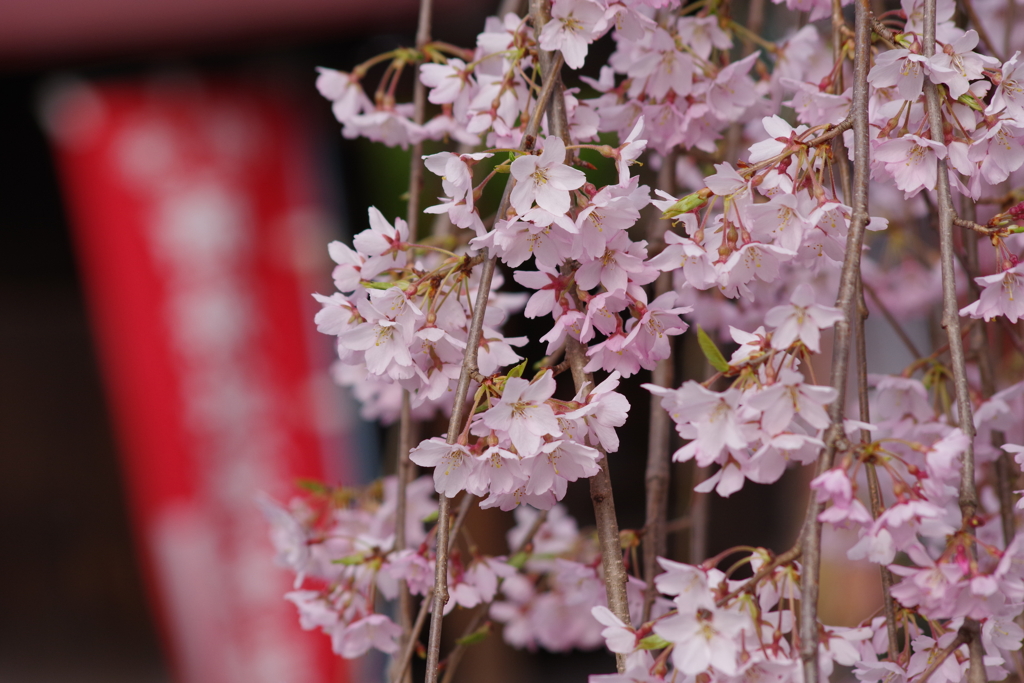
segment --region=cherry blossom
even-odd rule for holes
[[[511,200],[512,205],[520,215],[525,214],[535,202],[540,207],[554,214],[565,214],[570,208],[570,192],[582,186],[585,181],[585,175],[580,171],[564,165],[565,157],[565,145],[558,137],[547,137],[545,141],[543,152],[539,156],[524,155],[512,162],[511,173],[517,182],[512,191]]]
[[[974,278],[983,288],[979,299],[960,310],[961,315],[990,320],[999,315],[1005,315],[1010,321],[1015,323],[1024,316],[1024,291],[1020,291],[1024,283],[1024,264],[1017,264],[1000,273]]]

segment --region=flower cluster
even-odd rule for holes
[[[378,593],[388,599],[396,599],[400,580],[404,580],[413,594],[425,594],[432,584],[433,557],[428,551],[422,522],[435,510],[430,481],[425,478],[410,484],[406,491],[406,534],[411,547],[421,546],[421,550],[395,549],[396,481],[392,477],[364,491],[323,489],[314,496],[296,499],[288,509],[267,498],[260,500],[261,507],[270,525],[278,563],[295,573],[295,589],[284,597],[297,606],[302,627],[307,630],[320,629],[331,637],[333,650],[343,658],[360,657],[372,648],[388,653],[396,652],[401,629],[388,616],[377,611],[375,600]]]
[[[732,328],[733,338],[740,346],[728,364],[722,357],[718,362],[726,375],[737,375],[731,386],[723,391],[713,391],[692,380],[674,390],[648,384],[643,386],[662,398],[662,406],[670,413],[680,435],[690,442],[675,453],[673,459],[679,461],[695,460],[702,468],[717,462],[718,471],[698,486],[697,491],[715,490],[719,495],[728,496],[741,488],[746,479],[759,483],[775,483],[790,463],[807,463],[815,461],[822,446],[819,434],[830,424],[824,406],[836,399],[835,389],[807,383],[799,368],[798,354],[809,359],[808,351],[818,352],[820,330],[831,326],[841,315],[836,309],[815,303],[813,293],[807,285],[802,285],[794,291],[790,304],[776,307],[767,312],[766,321],[775,328],[767,334],[763,327],[751,334]]]
[[[612,453],[620,446],[615,430],[625,422],[630,404],[616,391],[619,379],[615,372],[590,392],[581,391],[571,402],[553,399],[556,383],[550,372],[544,371],[530,381],[511,375],[493,383],[485,383],[478,393],[474,407],[486,398],[491,407],[474,415],[457,443],[449,444],[439,438],[428,439],[410,452],[409,458],[420,466],[433,467],[436,491],[451,498],[463,490],[477,496],[489,496],[480,503],[482,508],[497,507],[507,511],[524,502],[545,511],[564,497],[569,482],[591,477],[598,472],[599,448]]]
[[[988,680],[1004,679],[1024,635],[1016,622],[1024,606],[1024,542],[1012,533],[1013,502],[993,472],[1024,460],[1024,384],[994,373],[980,360],[994,349],[992,326],[972,340],[978,371],[942,348],[915,361],[900,375],[873,375],[861,384],[860,421],[843,421],[845,395],[817,383],[813,368],[832,327],[870,306],[892,320],[920,315],[944,297],[932,228],[943,173],[972,213],[955,223],[989,239],[978,248],[964,236],[959,308],[961,316],[1016,324],[1024,315],[1021,196],[1002,185],[1024,181],[1024,92],[1019,51],[1004,61],[985,53],[978,31],[954,24],[954,0],[938,0],[935,48],[925,42],[924,0],[902,0],[901,9],[875,18],[872,50],[859,50],[859,76],[848,67],[854,48],[841,12],[824,0],[786,0],[812,20],[832,15],[834,46],[811,24],[772,44],[735,22],[727,3],[668,0],[551,0],[549,18],[491,17],[472,50],[439,43],[392,51],[344,73],[323,68],[317,83],[347,135],[403,146],[427,139],[459,141],[464,147],[423,157],[425,167],[440,179],[440,201],[425,210],[462,229],[443,247],[370,209],[370,229],[331,247],[338,293],[322,298],[317,325],[338,339],[337,379],[355,390],[367,417],[394,420],[406,391],[416,417],[451,413],[459,374],[472,380],[453,438],[426,438],[408,454],[413,464],[432,470],[434,492],[482,497],[481,506],[516,511],[509,558],[481,556],[471,542],[455,543],[450,560],[448,609],[486,604],[513,646],[560,651],[601,645],[624,657],[625,670],[593,682],[803,680],[796,612],[804,571],[796,559],[759,549],[722,571],[733,551],[691,565],[658,558],[657,599],[643,603],[644,582],[628,578],[629,617],[608,610],[602,550],[558,505],[572,482],[600,474],[602,454],[615,452],[631,407],[618,384],[672,357],[674,339],[696,324],[699,344],[717,375],[674,388],[649,384],[685,442],[672,457],[714,469],[697,490],[729,496],[749,481],[772,484],[791,465],[810,464],[831,453],[810,486],[819,521],[857,534],[848,557],[878,563],[894,578],[886,611],[854,628],[817,627],[819,676],[841,664],[864,683],[910,681],[932,666],[931,680],[961,681],[971,663],[964,632],[981,642]],[[326,630],[341,656],[396,649],[396,627],[374,602],[394,596],[400,580],[423,596],[435,561],[423,536],[430,481],[412,486],[409,548],[392,547],[393,501],[268,508],[282,560],[311,585],[290,594],[306,627]],[[544,51],[578,71],[603,35],[614,47],[587,96],[543,76]],[[866,255],[850,308],[831,308],[851,233],[867,219]],[[437,115],[417,125],[411,106],[394,101],[398,76],[413,63]],[[528,339],[503,337],[501,324],[520,309],[547,345],[545,359],[523,359],[516,352]],[[483,259],[496,257],[525,294],[503,294],[500,272],[476,309]],[[870,177],[874,218],[855,213],[848,161]],[[558,395],[556,378],[578,350],[575,396]],[[490,216],[483,190],[501,178],[509,183],[498,215]],[[678,183],[651,191],[652,174],[637,175],[640,158]],[[854,113],[850,83],[866,74],[867,110]],[[369,68],[390,62],[373,98],[362,89]],[[966,473],[977,467],[978,502],[965,505]],[[642,215],[672,219],[663,238]],[[867,121],[868,139],[854,139],[854,116]],[[922,355],[898,323],[893,325],[915,357]],[[474,313],[484,329],[479,343],[470,337]],[[869,159],[853,159],[855,141],[869,147]],[[951,376],[970,390],[951,399]],[[622,552],[634,574],[638,564],[625,541]],[[735,578],[743,565],[754,571],[752,580]],[[1009,328],[1006,338],[1020,349],[1019,332]],[[537,110],[546,94],[560,105]],[[718,344],[735,346],[727,361]]]
[[[438,407],[450,405],[452,389],[457,381],[466,344],[472,302],[476,294],[476,277],[468,267],[471,257],[457,255],[434,246],[411,243],[406,223],[398,217],[392,226],[376,208],[369,209],[370,228],[356,235],[353,249],[340,242],[331,242],[329,252],[335,262],[334,281],[339,291],[331,296],[314,295],[323,306],[315,320],[321,332],[337,336],[338,363],[334,374],[341,384],[351,387],[364,406],[363,415],[368,418],[395,419],[401,403],[401,390],[409,391],[418,416],[429,417]],[[492,294],[478,356],[479,369],[488,375],[521,359],[512,348],[524,343],[526,339],[504,337],[499,330],[506,315],[522,307],[522,296]]]

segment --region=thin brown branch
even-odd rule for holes
[[[961,333],[955,281],[953,228],[955,215],[946,161],[938,158],[936,188],[941,260],[943,299],[942,325],[948,336],[959,428],[969,438],[961,459],[959,501],[964,527],[971,528],[978,506],[978,498],[975,479],[974,440],[975,432],[972,414],[972,407],[966,371],[966,360]],[[965,619],[964,629],[971,629],[970,660],[968,678],[969,683],[985,683],[984,651],[977,622],[972,619]],[[945,140],[939,93],[936,85],[926,78],[924,88],[931,139],[942,144]],[[926,58],[934,56],[936,44],[936,0],[925,0],[924,15],[923,53]]]
[[[623,560],[617,517],[615,511],[613,492],[607,456],[600,446],[593,446],[600,452],[599,471],[590,480],[590,494],[594,509],[609,609],[626,624],[631,624],[626,588],[627,578]],[[586,364],[585,348],[579,341],[569,338],[567,352],[574,382],[578,392],[586,385],[593,385],[592,376],[583,369]],[[625,655],[616,654],[616,662],[619,673],[625,673]]]
[[[760,582],[780,566],[791,563],[800,558],[802,551],[802,540],[798,538],[794,546],[785,552],[777,556],[763,566],[747,581],[741,586],[717,601],[716,605],[721,608],[743,593],[752,593]]]
[[[831,384],[837,391],[837,399],[829,405],[830,424],[825,435],[826,446],[819,460],[817,471],[821,474],[831,468],[836,452],[845,448],[843,397],[845,397],[851,345],[851,333],[857,311],[857,285],[860,275],[860,262],[865,228],[868,222],[868,194],[870,147],[868,123],[868,96],[867,77],[870,66],[870,43],[871,39],[870,10],[865,0],[855,2],[856,15],[853,96],[849,118],[854,132],[854,162],[852,212],[836,307],[843,312],[844,318],[836,323],[835,328]],[[818,627],[817,608],[819,589],[821,523],[818,519],[822,506],[813,495],[809,502],[802,535],[803,575],[801,585],[800,621],[799,636],[805,683],[819,683],[818,653]]]
[[[979,224],[972,219],[968,219],[962,218],[954,214],[953,225],[971,230],[981,235],[988,236],[1009,234],[1009,227],[988,226]]]
[[[422,600],[419,611],[410,631],[400,658],[396,660],[392,679],[393,683],[397,683],[405,678],[410,671],[410,665],[418,643],[419,635],[422,631],[433,600],[433,589],[430,589]]]
[[[668,412],[662,408],[660,398],[652,394],[650,404],[648,452],[645,473],[646,512],[643,538],[643,568],[645,585],[644,606],[641,621],[648,622],[657,592],[654,580],[660,569],[656,558],[666,555],[667,539],[666,527],[668,510],[668,494],[670,482],[670,445],[672,430],[671,422]],[[651,382],[657,386],[670,387],[673,383],[674,356],[671,352],[668,357],[658,361],[652,374]],[[673,173],[675,164],[675,154],[669,154],[663,161],[658,180],[658,187],[671,191],[674,185]],[[649,225],[649,243],[654,244],[663,243],[667,222],[657,219],[658,214]],[[655,298],[672,290],[672,274],[665,272],[655,281]]]
[[[962,338],[955,279],[953,230],[954,212],[946,162],[942,159],[936,161],[938,170],[936,187],[939,228],[943,298],[942,326],[947,331],[958,414],[958,426],[970,439],[961,460],[960,505],[963,518],[968,520],[974,517],[978,504],[975,477],[974,449],[973,440],[975,433],[972,415],[972,407],[966,371],[966,360]],[[925,92],[931,138],[942,143],[944,139],[942,113],[937,87],[926,79]],[[936,0],[925,0],[924,57],[931,57],[935,50],[935,10]]]
[[[410,174],[407,211],[407,221],[410,235],[415,239],[418,230],[420,197],[422,193],[423,179],[422,141],[417,141],[412,145],[410,165]],[[421,51],[431,40],[432,0],[420,0],[420,4],[416,42],[416,48]],[[414,72],[413,104],[414,106],[413,121],[419,128],[425,123],[426,101],[426,87],[421,80],[417,68]]]
[[[1007,547],[1016,533],[1016,520],[1014,498],[1014,474],[1015,468],[1011,455],[1000,448],[1006,442],[1004,433],[994,429],[991,434],[991,444],[1000,455],[994,462],[996,478],[994,485],[1000,502],[1000,517],[1004,543]],[[994,365],[989,324],[982,324],[974,327],[969,338],[970,347],[977,364],[983,398],[988,399],[996,392]],[[977,298],[980,294],[980,289],[973,277],[979,270],[978,244],[980,237],[966,233],[963,237],[965,249],[965,261],[972,276],[969,279],[969,289],[973,297]],[[970,221],[975,218],[975,207],[971,200],[965,197],[961,203],[963,212]]]
[[[484,318],[497,259],[488,256],[488,249],[482,249],[484,264],[481,272],[477,295],[468,332],[466,350],[455,395],[453,409],[448,428],[447,444],[456,444],[462,426],[469,390],[473,375],[478,371],[477,360]],[[449,598],[447,588],[448,530],[449,500],[442,495],[439,502],[437,550],[430,630],[428,638],[426,683],[437,683],[443,609]],[[532,149],[540,126],[541,116],[559,80],[544,72],[544,84],[524,135],[520,150],[527,151]],[[510,174],[495,220],[503,219],[510,205],[510,196],[515,180]],[[552,61],[552,70],[561,69],[563,56],[558,52]]]
[[[691,471],[691,496],[688,515],[691,521],[687,561],[693,565],[703,561],[707,557],[710,493],[706,492],[697,492],[693,490],[708,477],[710,468],[697,466],[694,461]]]
[[[407,544],[406,533],[407,503],[406,490],[413,466],[408,456],[414,441],[414,423],[411,416],[410,396],[408,390],[403,390],[399,427],[399,438],[396,469],[396,515],[394,547],[396,551],[404,550]],[[398,608],[399,626],[403,629],[399,648],[404,651],[407,641],[411,636],[413,623],[412,614],[412,601],[406,580],[402,579],[399,584],[399,603]],[[407,672],[403,678],[406,683],[411,682],[411,673]],[[392,668],[397,667],[397,660],[392,660]]]
[[[463,631],[463,635],[446,658],[444,668],[445,674],[441,683],[451,683],[455,673],[468,647],[463,639],[476,632],[494,600],[481,605]],[[535,519],[524,538],[511,554],[512,558],[523,552],[528,548],[536,534],[547,519],[548,511],[542,511]]]
[[[865,328],[864,323],[868,316],[867,306],[863,298],[863,282],[858,280],[858,302],[859,314],[856,319],[857,386],[860,422],[870,423],[870,412],[867,387],[867,361]],[[892,572],[884,565],[880,565],[880,574],[883,593],[883,609],[885,615],[890,659],[894,661],[899,651],[895,612],[891,591],[894,582]],[[876,468],[873,462],[867,462],[866,467],[868,485],[873,517],[877,519],[884,510]],[[870,434],[867,430],[861,429],[861,444],[868,444],[871,439]]]
[[[928,666],[914,683],[926,683],[932,674],[959,648],[970,640],[971,636],[961,629],[954,641],[941,652],[938,657],[931,660]]]
[[[413,468],[409,455],[414,439],[409,392],[403,389],[399,429],[399,441],[396,468],[396,494],[397,498],[395,538],[395,549],[400,551],[406,548],[406,490]],[[415,240],[418,234],[420,197],[422,193],[423,179],[422,140],[413,144],[411,152],[407,212],[406,218],[410,236]],[[399,644],[404,645],[415,640],[412,634],[412,601],[406,580],[402,579],[399,584],[399,626],[403,629]],[[420,0],[416,45],[421,52],[431,38],[432,0]],[[413,98],[414,110],[413,119],[416,126],[423,126],[426,115],[426,88],[420,79],[418,66],[414,71],[414,83]],[[403,666],[403,673],[395,679],[411,683],[411,672]],[[398,668],[398,661],[392,659],[392,669]]]
[[[867,293],[872,299],[886,320],[914,358],[921,358],[923,354],[920,351],[903,328],[901,324],[895,317],[882,300],[872,286],[862,281],[862,286]]]
[[[612,485],[606,453],[597,445],[600,456],[598,473],[590,479],[590,493],[594,510],[609,610],[625,623],[631,622],[626,591],[627,577],[623,561],[618,523],[615,511]],[[539,51],[539,61],[545,76],[545,87],[553,83],[557,93],[550,101],[547,107],[549,125],[553,134],[562,138],[567,145],[571,143],[564,99],[561,95],[559,74],[562,63],[560,53],[547,53]],[[585,347],[578,341],[570,337],[566,343],[566,354],[577,392],[583,391],[586,386],[593,386],[593,377],[583,369],[586,364]],[[529,0],[535,29],[539,30],[550,18],[550,0]],[[617,668],[620,674],[625,672],[625,655],[616,654]],[[542,108],[538,105],[538,113]]]
[[[392,681],[396,683],[404,679],[409,672],[409,667],[419,639],[420,634],[433,604],[434,588],[430,588],[421,603],[419,611],[409,634],[400,658],[395,660]],[[475,497],[467,494],[461,503],[460,510],[450,532],[446,532],[447,541],[445,545],[447,556],[453,548],[469,509]],[[440,535],[440,526],[437,531]]]

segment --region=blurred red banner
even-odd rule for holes
[[[254,502],[260,492],[286,500],[299,477],[336,478],[344,474],[326,465],[325,454],[342,439],[330,439],[321,417],[338,408],[314,378],[326,375],[315,363],[323,342],[313,341],[313,314],[310,243],[323,247],[323,217],[311,190],[315,176],[301,118],[278,93],[248,87],[183,79],[65,86],[48,95],[44,108],[77,241],[79,261],[121,449],[125,481],[151,593],[177,679],[185,683],[319,683],[346,679],[322,634],[301,632],[293,606],[282,598],[291,587],[288,573],[274,565],[267,525]]]

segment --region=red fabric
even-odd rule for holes
[[[78,247],[79,261],[121,449],[125,480],[151,592],[179,681],[187,683],[261,683],[345,680],[323,634],[301,632],[294,607],[282,598],[290,586],[290,573],[274,566],[266,525],[254,500],[260,491],[286,501],[297,477],[325,477],[324,444],[329,440],[315,417],[335,409],[312,390],[324,369],[316,366],[308,272],[309,227],[320,213],[309,190],[313,170],[301,136],[302,119],[272,92],[186,80],[74,86],[51,96],[47,115]]]

